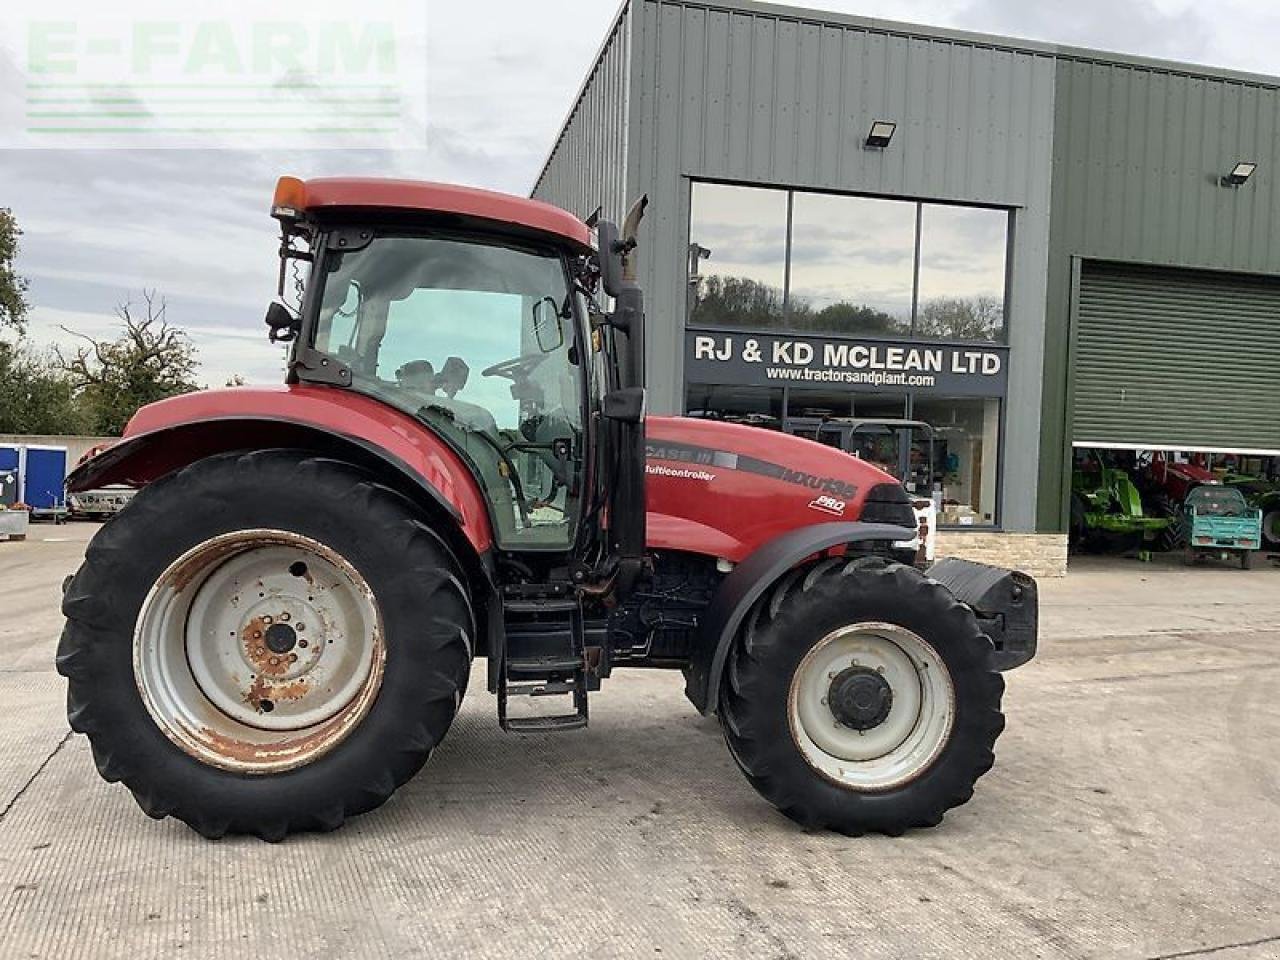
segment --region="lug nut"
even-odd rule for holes
[[[305,639],[298,639],[298,645],[302,648],[306,648],[308,645],[308,641]]]
[[[283,622],[287,622],[291,620],[291,615],[287,612],[281,612],[279,619]]]
[[[253,636],[254,639],[262,639],[263,635],[261,631],[254,631]]]
[[[269,615],[265,615],[261,618],[265,624],[270,624],[273,622],[273,618]]]

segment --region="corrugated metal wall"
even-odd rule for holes
[[[615,217],[635,193],[649,192],[651,213],[642,234],[642,268],[649,306],[651,407],[658,413],[682,407],[682,353],[690,182],[700,178],[1005,206],[1014,208],[1010,303],[1010,389],[1005,438],[1004,522],[1009,529],[1065,529],[1069,434],[1067,397],[1073,260],[1096,259],[1279,274],[1280,270],[1280,87],[1264,78],[1215,75],[1209,70],[733,0],[634,0],[611,34],[534,193],[584,214],[600,203]],[[890,150],[863,150],[862,142],[873,118],[900,123]],[[1263,161],[1250,183],[1235,191],[1218,186],[1218,177],[1243,158]]]
[[[1157,448],[1206,447],[1280,450],[1280,393],[1276,371],[1280,370],[1280,278],[1103,263],[1085,263],[1080,280],[1074,348],[1073,440],[1108,444],[1151,444]]]
[[[1069,479],[1066,455],[1072,432],[1067,404],[1073,257],[1275,274],[1280,271],[1280,89],[1275,84],[1204,75],[1198,71],[1062,57],[1056,72],[1054,171],[1045,360],[1044,431],[1039,522],[1041,529],[1065,528]],[[1260,160],[1258,172],[1240,189],[1223,188],[1218,181],[1239,160]]]
[[[659,412],[682,409],[682,352],[690,180],[702,178],[769,183],[808,188],[1004,205],[1016,208],[1010,295],[1011,379],[1005,443],[1004,524],[1011,530],[1032,528],[1038,455],[1045,265],[1047,255],[1054,65],[1052,56],[1002,46],[879,29],[845,17],[748,4],[637,0],[633,8],[632,183],[650,194],[651,204],[642,242],[648,303],[652,408]],[[899,122],[890,150],[866,150],[862,145],[873,118]]]
[[[625,4],[620,10],[531,193],[533,197],[555,204],[584,218],[599,206],[603,206],[605,216],[617,220],[624,214],[627,202],[627,155],[629,136],[630,39],[630,10]]]

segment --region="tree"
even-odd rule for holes
[[[760,326],[765,327],[779,325],[783,312],[782,290],[749,278],[713,275],[693,279],[691,322],[698,324]]]
[[[889,314],[866,305],[856,305],[842,300],[811,313],[808,307],[802,314],[792,306],[792,316],[798,318],[797,326],[815,331],[853,335],[873,335],[906,334],[910,328]]]
[[[33,352],[23,341],[16,343],[0,342],[0,433],[33,434],[73,434],[87,432],[87,419],[77,400],[71,379],[60,368],[51,354]]]
[[[14,265],[19,246],[18,239],[22,235],[9,208],[0,208],[0,329],[6,326],[14,328],[21,334],[23,330],[23,321],[29,305],[24,297],[29,282],[15,272]]]
[[[200,388],[195,381],[196,349],[184,332],[168,324],[166,302],[153,291],[143,291],[143,316],[138,316],[134,303],[127,301],[115,308],[124,331],[115,340],[105,341],[67,330],[87,343],[70,356],[57,349],[58,365],[69,377],[94,433],[118,436],[138,407]]]
[[[998,340],[1004,322],[1003,305],[998,298],[988,295],[978,295],[970,298],[940,297],[927,300],[921,304],[916,329],[917,336],[937,337],[967,340]]]

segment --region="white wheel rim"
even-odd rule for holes
[[[791,734],[807,764],[830,782],[855,791],[872,792],[893,789],[916,778],[932,764],[948,742],[955,716],[955,697],[949,671],[934,649],[916,634],[895,624],[869,622],[845,626],[823,637],[806,655],[794,673],[788,695],[788,717]],[[885,714],[866,729],[858,730],[839,721],[829,701],[832,683],[850,671],[881,677],[892,698]]]
[[[380,689],[385,659],[382,623],[371,589],[353,566],[335,551],[307,537],[285,531],[256,529],[217,536],[185,553],[161,575],[142,604],[134,635],[134,671],[139,690],[151,718],[170,740],[197,759],[225,769],[253,773],[277,772],[310,763],[342,741],[362,721]]]

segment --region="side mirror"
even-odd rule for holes
[[[535,339],[542,353],[550,353],[560,348],[564,342],[564,335],[559,306],[554,299],[548,296],[534,303],[532,307],[532,322]]]
[[[601,220],[597,225],[598,256],[602,285],[606,294],[615,299],[622,289],[624,266],[618,228],[613,222]]]
[[[269,306],[265,318],[265,322],[269,329],[269,338],[272,343],[292,341],[296,338],[300,330],[301,322],[285,305],[278,301],[273,301]]]

